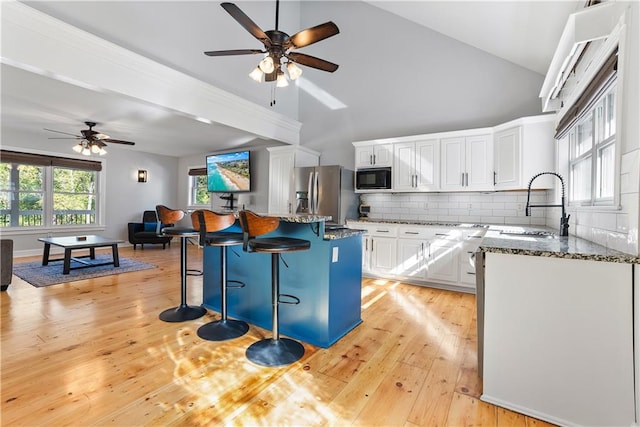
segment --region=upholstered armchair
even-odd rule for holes
[[[144,244],[162,244],[164,250],[167,244],[170,244],[172,237],[168,236],[162,236],[158,234],[158,221],[156,211],[152,210],[148,210],[143,212],[143,218],[141,223],[131,222],[133,223],[128,223],[128,235],[129,241],[133,246],[135,251],[137,244],[140,244],[144,250]],[[162,224],[161,228],[163,227],[173,225],[171,224]]]

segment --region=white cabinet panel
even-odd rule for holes
[[[461,136],[441,139],[441,190],[454,191],[466,190],[471,191],[489,190],[493,188],[493,154],[491,136],[487,135]]]
[[[379,167],[383,167],[392,166],[392,160],[393,147],[391,143],[386,144],[378,144],[355,146],[355,165],[356,169],[360,168]]]
[[[634,424],[633,322],[632,266],[628,264],[557,258],[487,253],[485,260],[484,315],[484,360],[482,400],[561,425],[629,426]]]
[[[403,191],[434,191],[439,189],[439,144],[438,140],[432,139],[432,140],[398,143],[394,144],[393,189]]]
[[[294,167],[315,166],[319,165],[319,154],[311,150],[300,147],[272,147],[267,149],[269,152],[269,180],[268,213],[292,213],[294,206],[295,196],[293,188],[294,172]]]

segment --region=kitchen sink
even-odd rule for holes
[[[524,231],[526,230],[518,231],[508,231],[502,230],[500,234],[516,236],[532,237],[547,238],[556,238],[557,234],[553,232],[538,230],[534,230]]]

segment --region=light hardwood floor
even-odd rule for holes
[[[261,425],[502,426],[548,426],[549,424],[480,401],[481,383],[476,370],[475,296],[381,280],[363,279],[362,323],[328,350],[307,345],[303,360],[284,368],[263,368],[248,362],[243,354],[248,345],[271,332],[252,326],[247,336],[221,343],[202,341],[195,332],[204,323],[219,318],[219,314],[211,311],[203,318],[186,323],[166,323],[157,319],[160,312],[179,303],[179,244],[169,248],[121,249],[120,255],[155,264],[159,268],[39,288],[34,287],[16,277],[1,298],[1,408],[2,426],[164,425]],[[189,277],[189,303],[201,303],[201,277]],[[197,269],[201,264],[201,249],[189,246],[189,266]],[[40,259],[32,256],[14,262]]]

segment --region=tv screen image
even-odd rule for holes
[[[209,192],[227,193],[240,192],[246,192],[250,191],[250,151],[235,152],[211,155],[206,157],[207,174],[207,184]]]

